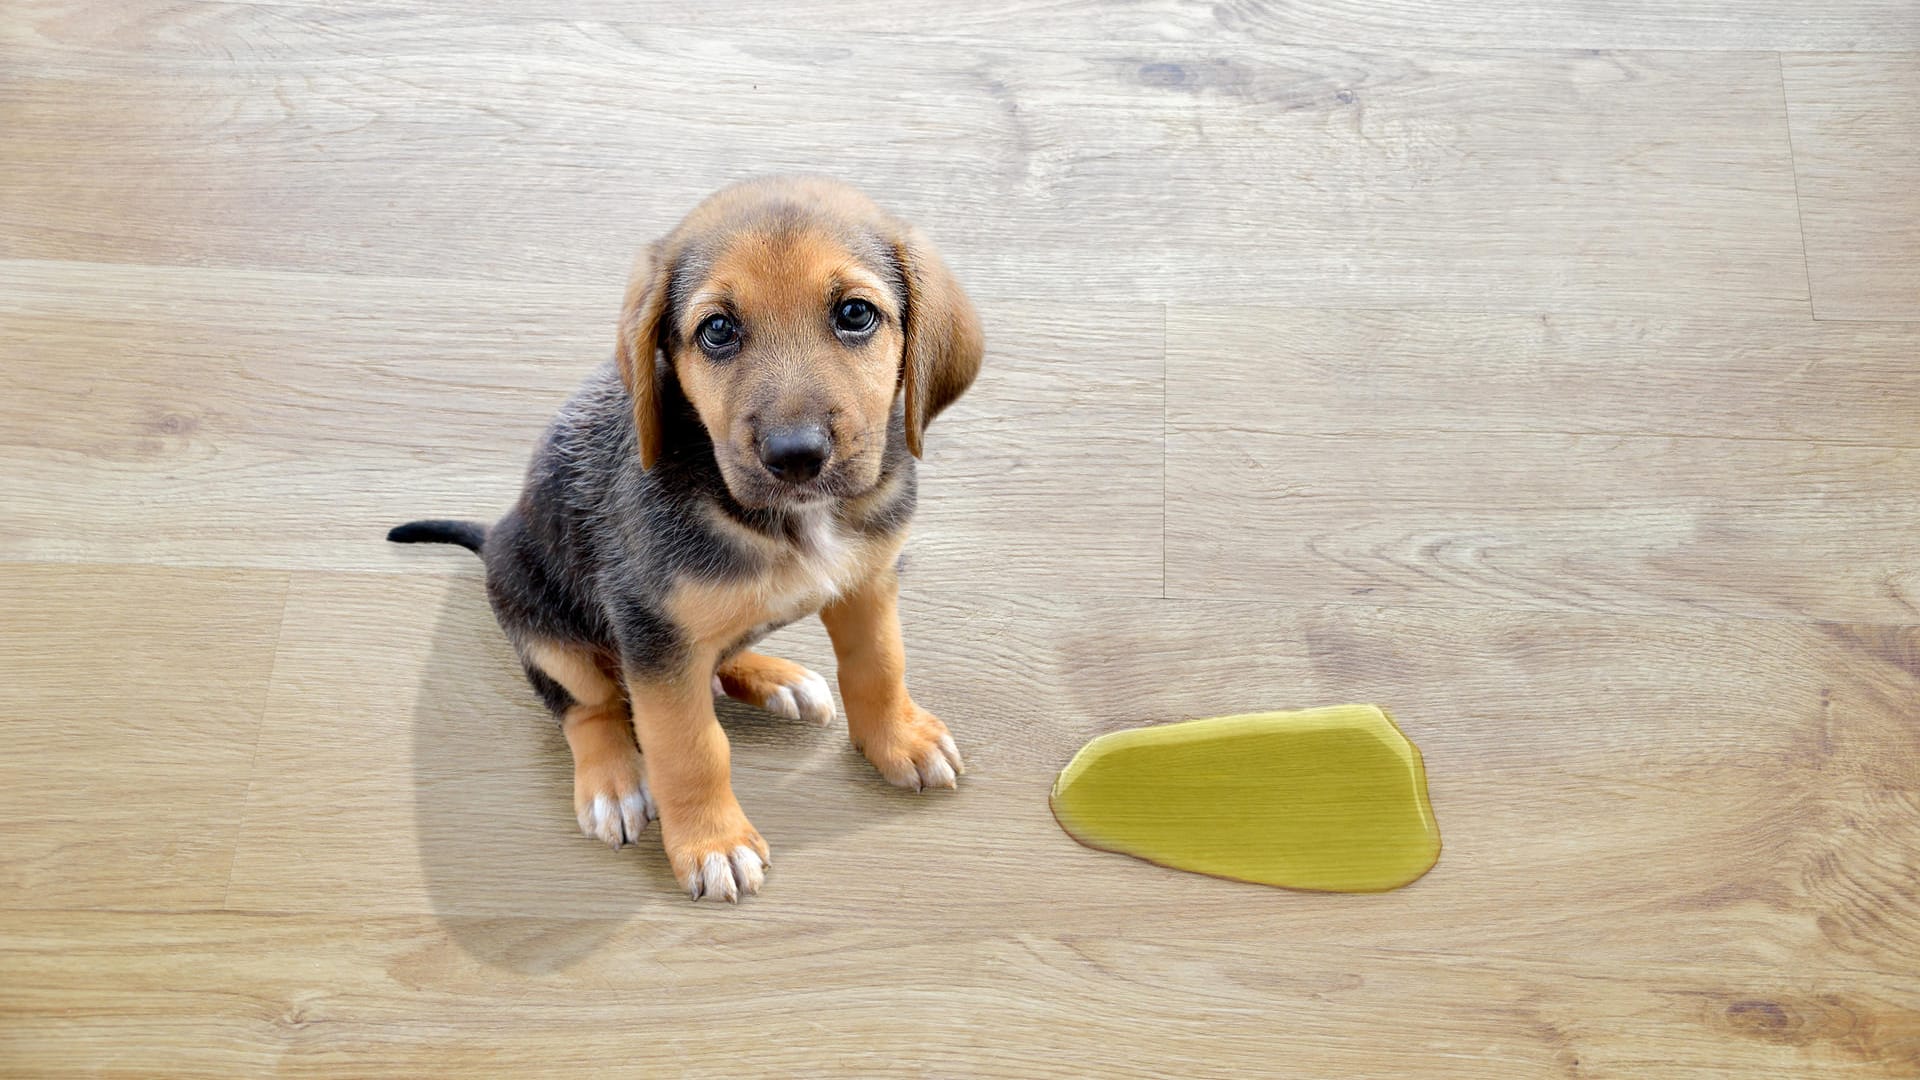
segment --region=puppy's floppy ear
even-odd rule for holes
[[[643,469],[651,469],[662,453],[663,397],[655,362],[661,342],[661,320],[666,309],[670,280],[670,265],[660,244],[655,243],[638,257],[627,288],[620,323],[617,357],[619,368],[633,403],[633,415]]]
[[[922,457],[925,426],[970,386],[980,367],[983,350],[982,330],[975,309],[941,259],[916,230],[904,229],[894,242],[894,254],[900,266],[906,292],[904,318],[904,350],[901,380],[904,389],[907,445],[915,457]]]

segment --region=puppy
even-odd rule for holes
[[[895,569],[916,499],[915,465],[927,425],[971,385],[983,357],[979,317],[947,268],[919,235],[849,187],[820,178],[749,181],[711,196],[639,260],[625,297],[617,353],[566,404],[537,447],[518,503],[490,528],[472,522],[419,521],[391,530],[393,542],[448,542],[474,549],[484,558],[490,602],[537,692],[556,715],[573,754],[575,808],[582,831],[615,846],[634,842],[655,817],[674,873],[692,897],[732,900],[759,890],[770,852],[731,790],[728,741],[715,719],[713,697],[720,693],[793,718],[828,723],[835,709],[824,679],[791,662],[749,651],[751,644],[782,625],[817,612],[832,640],[851,741],[890,783],[916,790],[954,786],[963,764],[946,725],[914,703],[906,688]]]

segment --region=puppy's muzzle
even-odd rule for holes
[[[825,428],[817,424],[800,424],[775,429],[761,439],[758,452],[761,463],[775,477],[788,483],[803,484],[819,475],[831,454],[832,440]]]

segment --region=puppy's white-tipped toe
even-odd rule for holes
[[[606,795],[596,795],[582,822],[583,831],[593,838],[598,839],[617,849],[627,841],[623,828],[621,811],[613,799]]]
[[[781,686],[768,695],[763,705],[766,710],[774,714],[790,720],[799,720],[801,713],[793,688],[786,686]]]
[[[695,896],[697,900],[702,897],[734,903],[739,900],[739,890],[728,858],[720,853],[715,852],[708,855],[694,873],[699,883]]]
[[[925,788],[943,788],[952,789],[957,787],[957,779],[955,771],[945,756],[933,756],[921,770],[921,779]]]
[[[752,895],[757,893],[764,882],[765,863],[756,851],[749,847],[743,845],[735,848],[731,854],[730,861],[734,878],[742,895]]]
[[[938,741],[939,748],[955,774],[960,775],[965,773],[965,768],[957,747],[950,734],[943,734]]]
[[[625,831],[628,842],[637,843],[646,826],[652,818],[651,807],[643,791],[635,791],[623,796],[620,802],[620,820]]]
[[[803,679],[791,688],[796,702],[798,718],[820,726],[825,726],[833,720],[835,712],[831,691],[825,679],[814,672],[807,671]]]

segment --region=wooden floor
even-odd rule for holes
[[[1369,3],[754,0],[724,7],[604,0],[349,3],[15,0],[0,23],[0,1075],[65,1076],[1817,1077],[1920,1076],[1920,4],[1913,0],[1682,0]],[[903,603],[916,695],[954,726],[972,770],[957,795],[889,790],[838,735],[728,711],[740,797],[778,856],[764,895],[738,908],[687,903],[653,843],[616,854],[576,833],[564,746],[519,678],[465,552],[387,546],[384,528],[417,515],[492,516],[512,499],[531,439],[574,383],[607,352],[629,258],[710,189],[754,171],[820,169],[858,181],[935,237],[981,306],[991,347],[977,388],[935,427]],[[1385,896],[1296,895],[1182,874],[1077,847],[1047,814],[1050,777],[1094,733],[1174,718],[1350,701],[1386,704],[1425,753],[1446,850],[1428,878]],[[785,654],[830,671],[824,636],[814,624],[780,635]]]

